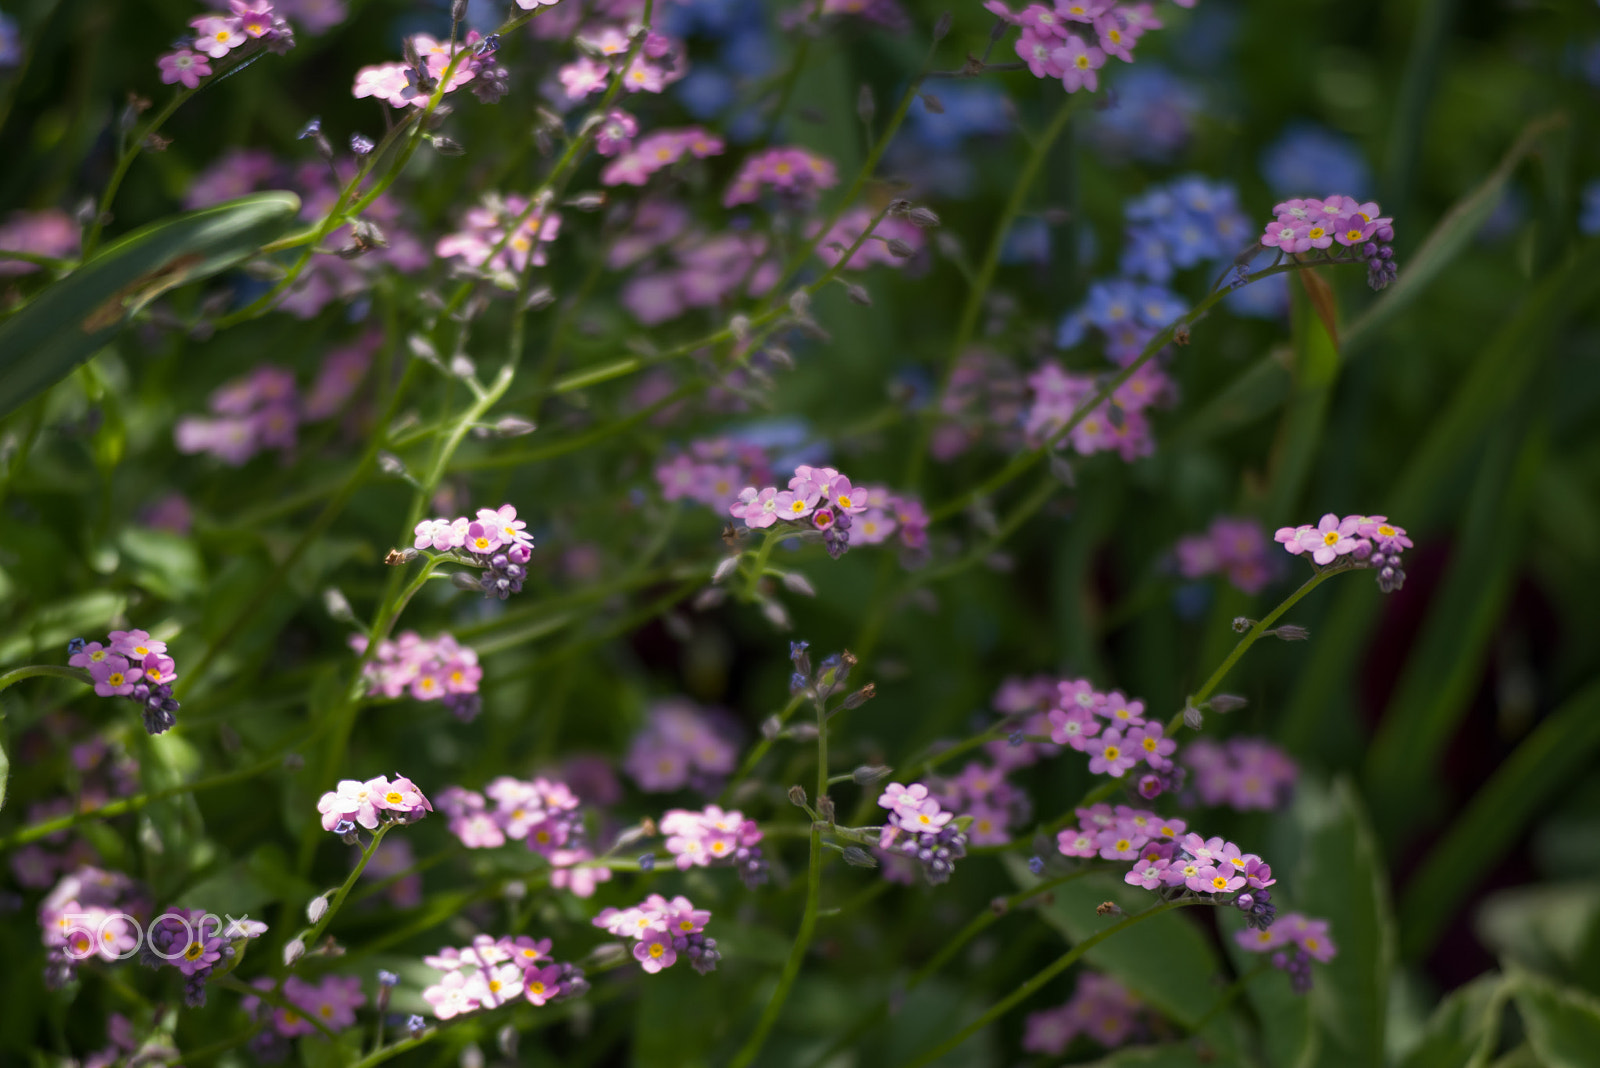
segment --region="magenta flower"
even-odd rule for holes
[[[1290,940],[1286,932],[1283,920],[1287,917],[1279,917],[1278,921],[1270,928],[1264,929],[1244,928],[1235,933],[1235,941],[1242,948],[1251,952],[1267,952],[1285,944]]]
[[[559,965],[551,964],[546,966],[529,968],[522,974],[523,994],[532,1005],[541,1006],[562,992],[561,981],[563,970]]]
[[[919,782],[907,786],[891,781],[877,800],[879,806],[888,809],[895,815],[913,815],[919,811],[921,806],[928,798],[928,788]]]
[[[1314,563],[1325,566],[1331,563],[1339,556],[1347,555],[1357,548],[1358,541],[1355,535],[1363,517],[1352,516],[1342,520],[1330,512],[1324,516],[1314,530],[1308,530],[1301,534],[1299,539],[1303,550],[1311,552]]]
[[[1067,856],[1080,857],[1094,857],[1099,853],[1094,837],[1076,828],[1068,828],[1058,833],[1057,838],[1058,851]]]
[[[798,488],[777,493],[775,503],[776,514],[782,518],[792,520],[804,519],[812,513],[822,496],[820,488],[808,482],[801,482]]]
[[[1145,709],[1144,702],[1125,698],[1120,692],[1114,691],[1104,696],[1104,701],[1095,710],[1096,714],[1111,721],[1113,725],[1127,733],[1130,728],[1141,726],[1145,723],[1143,714]]]
[[[145,682],[152,687],[171,684],[176,678],[175,663],[171,658],[156,652],[150,652],[144,658],[141,665]]]
[[[501,547],[500,532],[498,526],[487,524],[480,521],[474,521],[468,524],[465,548],[471,553],[488,556]]]
[[[68,661],[69,666],[77,667],[91,670],[97,665],[113,655],[113,651],[107,648],[98,642],[91,642],[84,646],[82,651],[72,655]]]
[[[615,156],[629,148],[639,129],[637,120],[628,113],[619,109],[612,109],[596,129],[595,136],[595,149],[598,154],[605,157]]]
[[[907,830],[920,833],[929,833],[938,831],[953,818],[953,814],[942,810],[938,802],[932,798],[928,798],[917,807],[913,814],[897,810],[896,819],[900,826]]]
[[[1132,860],[1140,857],[1140,848],[1149,840],[1141,835],[1135,835],[1123,830],[1112,829],[1101,832],[1096,838],[1100,858],[1111,860]]]
[[[111,631],[108,637],[110,648],[115,652],[132,660],[142,660],[151,653],[166,653],[167,643],[152,639],[146,631],[135,629],[126,631]]]
[[[1282,252],[1292,254],[1303,252],[1311,247],[1311,240],[1305,235],[1310,225],[1292,219],[1286,220],[1282,217],[1268,224],[1260,240],[1263,246],[1279,248]]]
[[[1098,77],[1095,72],[1105,64],[1106,55],[1100,48],[1088,45],[1076,35],[1069,35],[1064,44],[1052,54],[1052,61],[1062,69],[1061,79],[1065,88],[1070,93],[1084,87],[1092,92],[1098,90]]]
[[[1123,876],[1127,884],[1141,887],[1148,890],[1156,890],[1165,884],[1165,873],[1171,865],[1167,860],[1141,861]]]
[[[1031,29],[1024,29],[1013,46],[1017,54],[1027,65],[1031,73],[1037,78],[1060,78],[1065,71],[1054,57],[1060,46],[1059,41],[1055,36],[1040,34]]]
[[[1160,723],[1154,722],[1135,729],[1129,733],[1128,743],[1142,752],[1145,763],[1158,771],[1170,770],[1173,765],[1170,755],[1176,751],[1177,744],[1175,740],[1164,737],[1164,726]]]
[[[759,491],[753,487],[747,487],[740,492],[738,501],[729,507],[730,514],[745,520],[747,526],[753,529],[761,529],[772,525],[779,517],[777,500],[778,490],[774,487],[767,487]]]
[[[674,964],[678,958],[673,946],[673,936],[666,931],[650,929],[633,948],[633,955],[647,973],[654,974]]]
[[[1110,775],[1119,778],[1139,761],[1139,751],[1124,742],[1121,732],[1115,728],[1110,728],[1092,744],[1088,751],[1092,753],[1088,768],[1093,773]]]
[[[526,523],[517,518],[517,509],[509,503],[503,505],[498,509],[480,509],[477,514],[478,523],[493,527],[497,530],[501,545],[508,546],[518,544],[532,546],[532,536],[526,532]]]
[[[1091,739],[1100,731],[1101,725],[1092,712],[1075,705],[1066,709],[1052,709],[1047,715],[1052,726],[1051,738],[1054,743],[1067,745],[1081,752],[1087,750]]]
[[[143,668],[130,666],[125,658],[117,655],[111,655],[91,666],[89,670],[95,691],[101,697],[132,695],[134,685],[142,678]]]

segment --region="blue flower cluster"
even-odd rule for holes
[[[764,120],[755,110],[747,108],[731,115],[725,115],[741,97],[741,86],[768,75],[778,65],[762,5],[732,0],[682,0],[664,7],[661,31],[671,36],[686,39],[693,37],[717,42],[715,59],[708,58],[698,48],[689,74],[674,86],[674,93],[687,112],[702,122],[721,118],[728,137],[736,142],[752,140],[760,134]]]
[[[1199,175],[1185,175],[1129,201],[1124,208],[1127,222],[1120,277],[1092,283],[1084,306],[1065,315],[1059,326],[1055,344],[1062,349],[1082,343],[1091,326],[1105,336],[1107,358],[1123,365],[1135,358],[1153,335],[1181,316],[1189,305],[1167,286],[1177,271],[1230,260],[1249,244],[1252,234],[1249,220],[1240,209],[1237,189],[1227,182],[1213,182]]]
[[[1156,62],[1142,63],[1118,71],[1108,95],[1109,107],[1093,114],[1089,128],[1090,137],[1101,151],[1117,159],[1134,159],[1160,163],[1170,162],[1186,147],[1193,132],[1194,119],[1203,107],[1203,98],[1195,86]]]
[[[1322,196],[1335,191],[1360,198],[1368,197],[1372,191],[1371,171],[1359,148],[1351,139],[1314,123],[1299,121],[1290,124],[1275,142],[1264,150],[1260,162],[1262,174],[1274,192],[1288,196]]]

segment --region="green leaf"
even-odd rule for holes
[[[1260,1027],[1260,1045],[1264,1063],[1287,1068],[1304,1063],[1313,1063],[1320,1036],[1313,1024],[1310,998],[1293,991],[1286,974],[1276,969],[1270,969],[1264,973],[1251,976],[1244,989],[1244,996],[1252,1008]],[[1247,928],[1242,912],[1221,909],[1217,920],[1223,943],[1236,972],[1242,976],[1248,975],[1266,963],[1264,955],[1243,950],[1236,940],[1236,933]],[[1299,830],[1291,828],[1289,833],[1297,834]]]
[[[122,532],[118,542],[122,552],[135,564],[134,579],[141,587],[167,600],[178,601],[200,593],[206,587],[202,558],[191,539],[170,532],[141,527],[129,527]]]
[[[1481,941],[1504,960],[1545,972],[1570,975],[1583,954],[1600,913],[1600,881],[1586,880],[1567,883],[1537,884],[1500,891],[1486,898],[1476,914],[1474,929]]]
[[[1280,350],[1259,359],[1191,414],[1169,436],[1169,449],[1192,448],[1252,422],[1278,406],[1289,394],[1292,375]]]
[[[1435,227],[1423,244],[1402,266],[1397,281],[1353,323],[1345,333],[1344,348],[1352,352],[1426,289],[1479,231],[1498,203],[1511,176],[1521,161],[1534,150],[1540,139],[1566,122],[1565,116],[1555,115],[1537,119],[1529,123],[1490,175],[1471,192],[1455,203]]]
[[[1571,783],[1576,775],[1589,766],[1600,743],[1600,683],[1593,683],[1544,719],[1491,776],[1409,881],[1400,905],[1402,952],[1411,959],[1427,951],[1464,896],[1472,891],[1477,881],[1519,838],[1528,821],[1556,791]]]
[[[1454,991],[1442,1001],[1429,1020],[1420,1042],[1399,1063],[1399,1068],[1466,1068],[1477,1057],[1480,1063],[1492,1054],[1498,1039],[1500,1013],[1509,992],[1503,979],[1498,973],[1489,973]]]
[[[1600,1001],[1588,994],[1571,988],[1559,987],[1530,972],[1518,971],[1513,978],[1515,1000],[1527,1032],[1529,1042],[1539,1062],[1547,1068],[1593,1068],[1600,1045]]]
[[[1112,975],[1171,1020],[1190,1029],[1207,1017],[1222,991],[1215,981],[1223,970],[1209,940],[1194,921],[1179,911],[1151,916],[1089,950],[1083,959],[1095,969]],[[1102,930],[1107,923],[1096,912],[1097,906],[1110,899],[1130,914],[1148,908],[1154,900],[1150,893],[1130,886],[1114,875],[1096,874],[1054,887],[1051,902],[1039,909],[1042,918],[1075,943]],[[1203,1032],[1214,1047],[1228,1048],[1233,1038],[1227,1014],[1221,1013],[1210,1018]],[[1020,886],[1035,882],[1019,857],[1008,856],[1005,861]]]
[[[1365,777],[1385,841],[1395,842],[1422,818],[1426,818],[1441,752],[1478,689],[1482,674],[1482,663],[1512,591],[1529,506],[1548,439],[1541,426],[1529,432],[1509,422],[1492,435],[1486,459],[1481,464],[1458,536],[1458,544],[1443,586],[1435,592],[1425,626],[1407,661],[1369,750]],[[1427,947],[1408,938],[1407,947],[1419,951]]]
[[[1338,954],[1330,963],[1315,965],[1312,1007],[1329,1053],[1341,1055],[1321,1062],[1380,1066],[1385,1060],[1384,1032],[1388,1007],[1388,987],[1394,964],[1394,926],[1387,894],[1387,878],[1360,799],[1349,780],[1340,779],[1329,793],[1317,790],[1312,782],[1303,783],[1295,810],[1305,839],[1302,863],[1291,879],[1283,880],[1282,888],[1298,912],[1327,919]]]
[[[0,416],[9,413],[35,394],[58,381],[108,343],[134,314],[161,294],[178,286],[214,275],[245,260],[293,226],[301,204],[296,196],[287,192],[265,192],[163,220],[139,229],[103,249],[99,255],[38,294],[31,302],[0,325]]]

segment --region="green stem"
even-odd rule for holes
[[[19,682],[32,677],[53,677],[92,685],[92,678],[85,669],[52,665],[28,665],[0,675],[0,692]]]
[[[77,812],[23,828],[0,840],[0,852],[43,838],[90,820],[107,819],[140,809],[151,803],[168,798],[215,788],[251,778],[282,766],[283,758],[292,746],[255,764],[182,785],[118,800],[95,808]],[[295,744],[307,742],[316,737],[314,733]]]
[[[1180,900],[1158,904],[1141,912],[1128,916],[1109,927],[1086,938],[1038,973],[1026,981],[1013,993],[993,1006],[956,1035],[908,1063],[904,1068],[918,1068],[932,1063],[963,1044],[967,1040],[1033,994],[1052,979],[1074,963],[1096,945],[1148,917],[1199,902],[1192,900]]]
[[[312,948],[338,912],[358,879],[375,853],[384,837],[396,824],[382,823],[373,832],[372,840],[363,851],[362,855],[344,882],[335,893],[322,916],[305,935],[301,936],[301,940],[308,949]]]
[[[132,143],[120,151],[112,174],[97,205],[96,214],[84,236],[80,260],[86,262],[91,258],[99,242],[105,218],[125,176],[151,134],[160,128],[182,104],[199,91],[198,87],[183,89],[176,93],[160,111],[134,133]]]
[[[800,927],[775,989],[765,1008],[753,1034],[731,1063],[729,1068],[746,1068],[753,1063],[780,1014],[792,986],[801,968],[815,928],[819,912],[822,863],[822,827],[814,821],[810,833],[809,861],[806,899]],[[828,720],[823,700],[816,703],[817,735],[817,770],[815,803],[820,806],[827,793],[829,773],[828,756]]]
[[[780,530],[770,530],[765,536],[751,567],[745,587],[744,600],[752,600],[757,596],[760,580],[764,575],[773,549],[781,537]]]

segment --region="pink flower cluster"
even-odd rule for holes
[[[167,643],[152,638],[145,630],[111,631],[105,643],[76,639],[69,644],[69,666],[87,670],[97,695],[104,697],[122,696],[140,703],[147,732],[153,735],[165,732],[174,725],[179,703],[173,698],[171,686],[176,677],[175,661],[167,654]]]
[[[941,461],[950,461],[986,439],[992,446],[1006,452],[1018,451],[1022,443],[1020,431],[1027,413],[1027,385],[1011,361],[990,351],[980,349],[968,351],[958,359],[950,375],[946,390],[938,400],[938,417],[929,446],[931,456]]]
[[[649,32],[635,58],[622,69],[632,45],[632,35],[613,23],[598,23],[584,29],[577,37],[580,47],[589,53],[560,68],[558,77],[568,99],[578,100],[606,88],[613,75],[621,70],[622,86],[626,92],[662,93],[666,87],[687,75],[689,67],[684,43],[655,32]]]
[[[64,874],[40,904],[37,915],[47,956],[45,979],[48,988],[57,989],[75,977],[78,962],[97,958],[109,962],[124,959],[137,948],[138,934],[122,915],[145,914],[150,906],[139,894],[132,880],[122,873],[84,865]]]
[[[196,35],[191,44],[159,57],[158,62],[162,82],[166,84],[180,83],[190,89],[197,88],[200,78],[212,74],[210,61],[223,59],[235,50],[259,42],[274,53],[283,54],[294,46],[293,31],[286,20],[276,13],[270,0],[229,0],[229,12],[208,14],[190,21]]]
[[[1180,538],[1175,548],[1178,572],[1184,579],[1197,579],[1219,572],[1224,573],[1232,584],[1244,593],[1253,595],[1261,591],[1271,579],[1273,568],[1264,531],[1257,521],[1241,518],[1217,517],[1205,532]]]
[[[280,994],[294,1009],[275,1008],[254,995],[241,998],[240,1006],[248,1016],[265,1022],[277,1038],[288,1039],[320,1033],[310,1021],[314,1019],[330,1030],[337,1032],[356,1025],[356,1011],[368,1004],[361,987],[361,980],[354,976],[327,975],[315,984],[293,975],[284,978]],[[270,993],[274,986],[274,979],[264,975],[250,984],[257,990]]]
[[[704,712],[688,700],[674,698],[658,702],[647,710],[645,726],[633,737],[622,767],[642,791],[658,793],[675,791],[690,785],[709,794],[720,779],[733,771],[737,757],[737,749]]]
[[[655,475],[664,500],[688,499],[719,510],[727,508],[737,500],[740,486],[764,482],[772,476],[766,454],[758,445],[726,437],[692,441],[686,452],[680,453],[658,466]]]
[[[406,631],[393,640],[382,640],[372,658],[363,665],[362,673],[367,685],[367,696],[394,699],[407,692],[417,701],[441,700],[463,722],[470,722],[481,709],[481,700],[477,695],[482,672],[475,649],[460,645],[447,631],[427,640],[413,631]],[[359,654],[367,652],[368,640],[364,634],[355,634],[348,640],[351,647]]]
[[[756,822],[745,818],[738,810],[725,811],[716,805],[709,805],[700,811],[678,809],[668,810],[661,818],[659,826],[667,851],[674,856],[676,866],[681,870],[725,862],[735,866],[747,886],[752,888],[766,882],[767,866],[759,845],[763,835]]]
[[[585,994],[589,987],[582,970],[571,964],[555,962],[551,956],[552,941],[525,936],[493,938],[480,934],[465,948],[446,947],[436,955],[423,958],[426,965],[444,974],[440,982],[421,993],[438,1020],[447,1020],[481,1010],[493,1009],[520,998],[537,1007]]]
[[[503,776],[490,782],[483,793],[452,785],[440,794],[438,809],[447,816],[449,830],[466,848],[495,848],[516,840],[544,856],[551,864],[550,884],[583,899],[592,896],[598,885],[613,878],[611,869],[593,863],[594,855],[583,842],[584,822],[578,799],[564,783],[537,777],[530,782]]]
[[[1270,929],[1246,928],[1235,933],[1235,940],[1240,947],[1250,952],[1271,953],[1271,965],[1288,974],[1292,989],[1301,994],[1308,993],[1312,985],[1311,960],[1327,963],[1337,955],[1337,948],[1328,934],[1328,920],[1310,918],[1298,913],[1285,913],[1278,917]]]
[[[342,836],[353,836],[357,825],[373,831],[381,822],[411,823],[420,819],[434,807],[412,781],[398,774],[392,782],[383,775],[366,781],[342,780],[334,791],[325,792],[316,804],[324,829]]]
[[[643,187],[653,174],[673,165],[686,156],[703,159],[722,154],[725,149],[724,141],[699,126],[657,130],[634,142],[603,169],[600,182],[605,186],[628,185]]]
[[[1060,80],[1068,93],[1083,89],[1098,90],[1098,71],[1111,55],[1125,62],[1133,62],[1132,50],[1145,32],[1163,27],[1149,3],[1119,5],[1110,0],[1055,0],[1053,6],[1032,2],[1018,14],[1000,0],[987,0],[983,6],[1002,20],[1022,29],[1014,49],[1036,78]],[[1092,44],[1073,29],[1092,32]],[[1180,6],[1193,7],[1195,0],[1174,0]]]
[[[617,937],[634,940],[632,954],[646,973],[655,974],[675,964],[680,953],[688,957],[692,967],[701,975],[712,972],[721,958],[715,940],[705,936],[704,930],[711,917],[709,910],[696,909],[688,898],[680,895],[669,900],[657,894],[652,894],[638,905],[627,909],[605,908],[591,922]]]
[[[1148,766],[1151,772],[1140,777],[1138,788],[1143,797],[1153,798],[1171,787],[1170,775],[1174,767],[1171,757],[1177,747],[1175,740],[1165,737],[1163,723],[1146,719],[1144,702],[1127,698],[1118,691],[1100,693],[1086,680],[1064,680],[1057,685],[1056,705],[1048,712],[1052,741],[1090,755],[1089,771],[1119,778],[1142,763]]]
[[[1402,564],[1402,553],[1414,545],[1404,528],[1390,523],[1385,516],[1352,515],[1341,518],[1330,512],[1323,516],[1316,526],[1282,527],[1273,536],[1292,555],[1308,554],[1315,565],[1325,567],[1345,557],[1347,563],[1376,570],[1379,588],[1387,593],[1402,588],[1405,576]]]
[[[435,245],[435,254],[442,258],[459,258],[466,267],[485,274],[502,273],[516,274],[526,270],[530,263],[542,267],[548,263],[548,247],[560,233],[561,215],[551,210],[532,207],[528,199],[519,195],[487,194],[479,205],[468,209],[463,217],[461,230],[440,238]]]
[[[955,777],[938,781],[935,786],[938,799],[943,807],[961,812],[971,817],[968,833],[972,845],[1000,845],[1012,840],[1007,828],[1025,823],[1031,813],[1031,806],[1025,793],[1007,780],[1001,768],[973,760]]]
[[[1080,975],[1071,998],[1058,1007],[1033,1013],[1028,1016],[1022,1045],[1024,1050],[1053,1057],[1062,1055],[1077,1036],[1085,1035],[1107,1048],[1116,1048],[1128,1042],[1145,1028],[1150,1010],[1141,999],[1112,977],[1086,971]]]
[[[917,500],[891,496],[886,489],[865,486],[858,488],[834,468],[799,465],[784,492],[772,486],[761,489],[745,486],[727,512],[734,517],[743,519],[749,529],[764,529],[780,521],[797,526],[809,526],[822,533],[830,554],[836,558],[847,549],[853,531],[862,544],[882,543],[898,530],[903,544],[910,549],[921,549],[926,543],[927,515]]]
[[[695,308],[716,308],[731,296],[744,295],[754,297],[766,293],[776,283],[781,269],[764,234],[731,232],[709,234],[697,228],[689,230],[663,250],[670,262],[636,272],[625,284],[620,295],[621,304],[644,325],[657,325]]]
[[[172,965],[185,977],[185,1001],[191,1007],[203,1006],[206,1000],[205,983],[217,968],[226,969],[247,942],[266,932],[267,924],[246,919],[224,921],[220,918],[203,910],[172,907],[152,918],[144,933],[143,960],[153,967]]]
[[[0,249],[27,253],[57,259],[71,257],[79,251],[82,229],[66,212],[55,209],[38,211],[13,211],[0,226]],[[0,277],[31,273],[40,269],[37,265],[26,261],[0,258]]]
[[[41,751],[69,751],[72,766],[77,773],[72,797],[62,796],[30,802],[25,813],[28,826],[100,806],[113,799],[139,793],[139,763],[119,747],[114,748],[77,717],[63,711],[50,714],[40,724],[39,735],[29,731],[13,741],[12,759],[25,764]],[[18,884],[30,890],[50,887],[57,878],[83,865],[95,863],[100,855],[87,838],[64,829],[9,852],[9,868]]]
[[[1028,736],[1043,737],[1052,733],[1047,711],[1054,707],[1061,680],[1049,675],[1037,675],[1029,678],[1009,677],[1005,678],[990,701],[994,710],[1009,720],[1010,733],[1008,738],[991,741],[983,747],[998,769],[1003,772],[1031,765],[1058,755],[1061,749],[1053,743],[1028,740]]]
[[[949,880],[955,862],[966,855],[967,836],[961,825],[954,821],[954,813],[945,810],[924,783],[914,783],[909,786],[892,781],[876,801],[879,806],[888,810],[889,818],[881,830],[877,848],[884,854],[909,858],[919,863],[928,882],[936,885]]]
[[[851,246],[872,226],[871,234],[845,265],[848,270],[861,270],[876,264],[899,266],[925,245],[922,229],[904,217],[886,216],[873,225],[875,213],[866,207],[857,207],[845,212],[817,243],[816,253],[830,268],[835,266]],[[809,234],[814,236],[822,224],[815,220],[808,227]]]
[[[502,549],[532,549],[532,536],[526,530],[526,523],[517,518],[517,509],[512,504],[504,504],[498,509],[479,509],[474,520],[462,516],[454,519],[435,518],[422,520],[414,529],[414,548],[443,552],[464,551],[479,556],[492,555]]]
[[[275,450],[287,456],[296,444],[299,424],[324,420],[342,411],[365,377],[382,338],[373,333],[352,344],[331,350],[325,357],[317,379],[303,398],[298,392],[293,371],[275,364],[260,364],[251,373],[223,384],[209,398],[210,417],[184,416],[173,427],[176,450],[185,454],[207,454],[230,466],[240,467],[261,451]]]
[[[1278,809],[1287,802],[1297,779],[1298,769],[1287,753],[1263,739],[1250,737],[1232,738],[1220,743],[1202,736],[1186,746],[1181,760],[1190,772],[1190,782],[1202,803],[1208,806],[1227,806],[1241,811]]]
[[[469,31],[463,40],[453,45],[424,34],[413,35],[407,43],[421,62],[421,69],[408,62],[393,62],[362,67],[357,72],[351,94],[357,99],[371,97],[388,103],[395,108],[426,105],[455,59],[455,63],[443,90],[447,94],[483,76],[486,82],[501,82],[505,73],[494,67],[494,47],[475,31]],[[491,93],[493,99],[498,99],[498,93]],[[496,89],[503,91],[503,85],[496,85]]]
[[[1104,401],[1079,421],[1066,438],[1075,452],[1086,456],[1114,450],[1127,462],[1151,454],[1155,448],[1145,410],[1171,401],[1175,390],[1169,377],[1151,362],[1140,367]],[[1100,388],[1097,375],[1065,371],[1057,362],[1048,361],[1026,379],[1034,394],[1025,425],[1025,436],[1036,447],[1054,439]]]
[[[1336,243],[1349,251],[1341,254],[1342,259],[1358,259],[1368,266],[1368,283],[1374,290],[1381,290],[1397,276],[1391,243],[1394,237],[1393,218],[1382,216],[1377,202],[1360,202],[1349,196],[1336,194],[1324,199],[1298,198],[1281,202],[1273,208],[1275,219],[1266,225],[1260,240],[1262,246],[1278,249],[1283,254],[1298,255],[1317,250],[1327,251]]]
[[[819,191],[834,186],[838,182],[837,170],[832,161],[797,146],[779,146],[760,151],[745,160],[723,199],[724,207],[756,202],[765,187],[770,187],[774,193],[791,201],[808,201]]]

